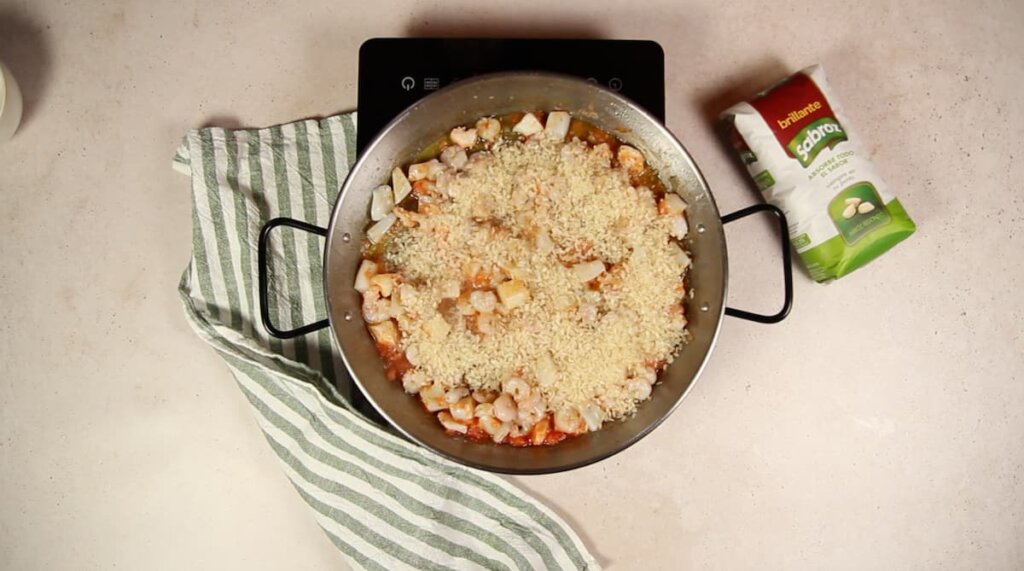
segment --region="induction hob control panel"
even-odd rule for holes
[[[383,127],[402,111],[419,99],[458,80],[492,72],[521,70],[548,71],[577,76],[619,92],[635,102],[663,121],[665,117],[664,54],[660,45],[653,41],[576,39],[569,40],[507,39],[376,38],[367,41],[360,47],[359,59],[357,151],[361,151]]]

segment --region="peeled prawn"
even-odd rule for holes
[[[587,427],[583,418],[576,409],[562,409],[554,413],[554,423],[556,430],[569,434],[579,434],[585,432]]]
[[[468,430],[468,426],[456,420],[452,414],[446,411],[438,412],[437,418],[445,429],[454,432],[465,434]]]
[[[631,173],[636,174],[642,171],[645,165],[643,155],[636,149],[627,145],[621,145],[618,150],[617,157],[620,165]]]
[[[468,421],[472,419],[474,415],[474,411],[476,403],[471,397],[468,396],[450,405],[450,412],[454,418],[459,421]]]
[[[503,392],[509,394],[517,402],[523,402],[529,397],[531,390],[529,384],[524,380],[518,377],[511,377],[502,382],[502,388]]]
[[[402,378],[403,389],[410,394],[415,394],[420,392],[420,390],[427,386],[430,382],[425,373],[417,369],[413,369],[406,372]]]
[[[450,139],[459,146],[465,148],[469,148],[475,145],[477,137],[477,130],[474,128],[467,129],[462,127],[455,127],[450,133]]]
[[[478,137],[488,142],[492,142],[495,141],[500,133],[501,125],[497,119],[491,118],[481,118],[475,125]]]
[[[525,402],[518,403],[518,409],[517,420],[519,424],[525,428],[532,427],[544,417],[546,413],[546,403],[539,393],[534,392]]]
[[[445,392],[439,385],[432,384],[419,390],[419,395],[426,409],[430,412],[437,412],[448,408],[448,403],[445,397]]]
[[[498,397],[493,403],[494,416],[500,420],[506,422],[510,422],[516,419],[518,412],[517,407],[513,398],[509,394],[505,393]]]
[[[389,299],[383,297],[381,288],[376,285],[371,285],[363,295],[363,299],[362,310],[364,318],[368,323],[380,323],[391,318],[391,303]]]
[[[493,441],[497,443],[502,443],[510,433],[512,427],[511,423],[502,421],[495,417],[482,417],[479,421],[479,425],[487,434],[491,436]]]

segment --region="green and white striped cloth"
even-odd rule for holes
[[[547,508],[498,476],[462,467],[391,434],[365,419],[334,384],[347,378],[328,330],[286,342],[269,337],[258,322],[256,249],[260,228],[271,217],[288,216],[326,227],[342,181],[354,159],[355,113],[255,130],[198,129],[188,133],[173,162],[175,168],[191,177],[193,208],[193,256],[180,284],[180,295],[190,324],[224,359],[253,408],[261,428],[291,481],[348,564],[357,569],[599,569],[599,565],[570,527]],[[271,315],[280,327],[291,328],[326,316],[321,278],[322,238],[282,229],[273,242],[270,259]]]

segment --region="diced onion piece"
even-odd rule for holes
[[[370,214],[372,220],[379,221],[393,210],[394,206],[394,195],[391,188],[387,185],[381,185],[373,190],[372,195]]]
[[[682,214],[671,215],[670,222],[671,220],[670,235],[677,239],[683,239],[688,232],[688,225],[685,216]]]
[[[581,410],[581,415],[589,431],[595,431],[601,428],[604,419],[604,415],[600,408],[595,403],[587,403]]]
[[[396,205],[402,202],[411,192],[411,183],[400,167],[395,167],[392,172],[392,183],[394,198],[394,204]]]
[[[492,142],[495,141],[500,133],[501,125],[497,119],[491,118],[481,118],[475,125],[477,133],[482,139],[488,142]]]
[[[368,325],[370,332],[374,339],[379,345],[391,348],[398,346],[399,340],[399,332],[393,320],[389,319],[385,321]]]
[[[528,113],[513,127],[513,131],[527,137],[543,131],[544,127],[533,113]]]
[[[572,271],[580,282],[588,282],[600,276],[605,270],[604,264],[599,260],[591,260],[593,261],[583,262],[572,266]]]
[[[395,213],[389,213],[380,220],[374,223],[366,232],[366,238],[372,243],[378,243],[395,222],[397,219]]]
[[[564,139],[568,132],[571,120],[569,113],[562,111],[555,111],[548,114],[546,121],[545,134],[549,139],[560,141]]]
[[[477,137],[477,132],[475,128],[468,129],[461,127],[455,127],[450,133],[450,139],[459,146],[465,148],[469,148],[475,145]]]
[[[687,206],[686,202],[677,194],[670,192],[665,194],[662,200],[661,209],[665,214],[681,214],[686,210]]]
[[[437,416],[440,422],[445,429],[454,432],[464,434],[468,431],[468,426],[457,421],[453,416],[453,415],[446,411],[441,411]]]
[[[363,260],[357,271],[356,278],[354,284],[354,289],[360,293],[365,293],[368,289],[370,285],[370,279],[378,273],[378,267],[376,263],[370,260]]]
[[[509,310],[516,308],[525,304],[530,301],[530,293],[524,283],[518,280],[508,280],[498,285],[496,289],[498,297],[505,308]]]
[[[675,260],[682,268],[686,268],[691,264],[691,260],[688,254],[676,243],[672,243],[673,251],[673,256]]]
[[[423,325],[424,330],[433,340],[442,340],[447,336],[451,328],[451,327],[441,315],[437,314],[429,320]]]
[[[477,290],[470,293],[469,298],[469,302],[475,310],[481,313],[490,313],[494,311],[497,305],[497,298],[493,292],[484,290]]]

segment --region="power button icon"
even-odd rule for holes
[[[402,78],[401,83],[401,87],[406,91],[412,90],[415,86],[415,78],[408,76]]]

